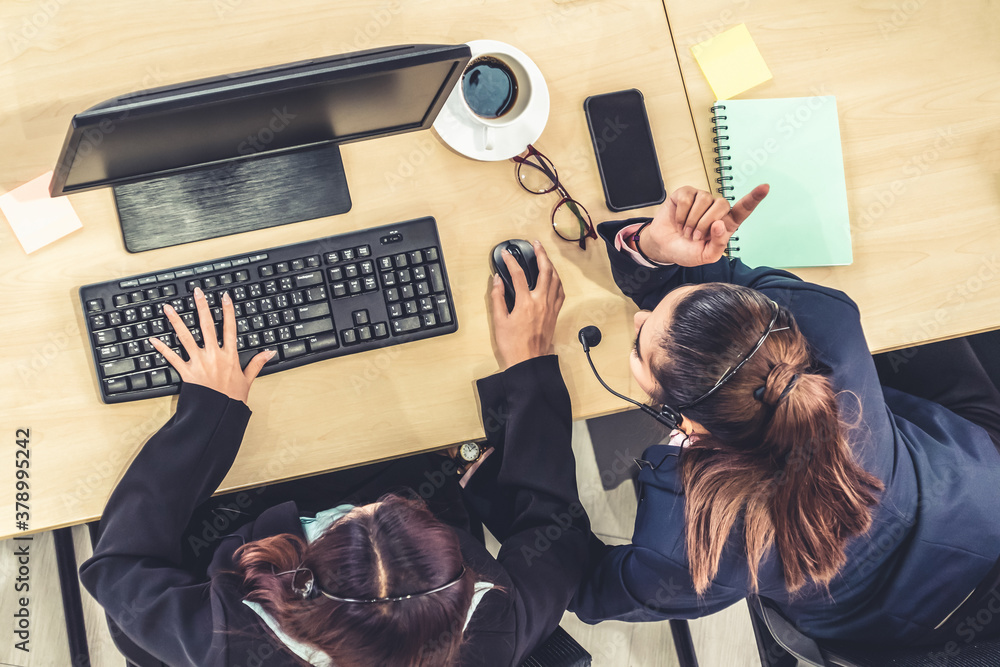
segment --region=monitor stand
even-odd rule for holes
[[[350,210],[351,202],[339,146],[331,144],[282,154],[255,157],[129,184],[112,186],[126,250],[138,252],[344,213]]]

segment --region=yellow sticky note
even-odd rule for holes
[[[692,47],[691,52],[701,68],[718,100],[726,100],[772,78],[772,75],[744,24],[739,25]]]
[[[52,198],[49,194],[48,187],[53,175],[51,171],[31,181],[0,196],[0,208],[25,252],[29,254],[83,226],[66,196]]]

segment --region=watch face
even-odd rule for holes
[[[459,455],[462,460],[469,462],[474,462],[480,457],[481,449],[477,442],[471,442],[469,443],[464,443],[459,450]]]

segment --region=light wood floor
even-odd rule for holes
[[[57,578],[52,534],[38,535],[31,544],[30,579],[30,651],[26,653],[14,648],[11,620],[21,594],[14,591],[17,568],[13,541],[0,542],[0,620],[0,666],[35,667],[64,667],[77,664],[70,659]],[[674,667],[678,664],[667,623],[633,624],[610,622],[590,627],[568,612],[562,622],[563,627],[593,655],[595,667]],[[634,494],[630,485],[624,484],[609,492],[602,491],[586,423],[580,421],[574,425],[574,448],[582,497],[597,533],[608,542],[626,542],[631,535],[635,511]],[[760,665],[745,605],[738,604],[722,612],[690,623],[700,667],[756,667]],[[101,611],[97,604],[83,591],[91,664],[95,667],[123,667],[124,661],[113,646]],[[86,531],[82,526],[73,529],[78,559],[82,562],[91,552]]]

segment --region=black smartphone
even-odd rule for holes
[[[662,203],[666,196],[642,93],[635,88],[616,92],[591,96],[585,100],[584,107],[606,198],[607,207],[612,211],[622,211]]]

